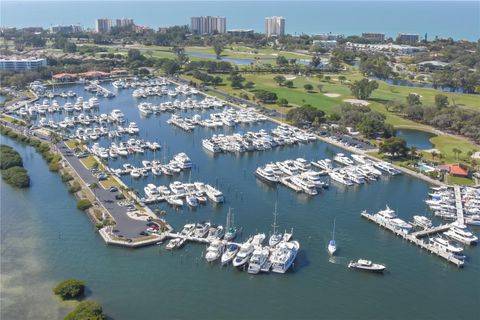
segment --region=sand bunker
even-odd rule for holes
[[[292,80],[296,79],[296,76],[286,76],[285,79],[288,80]]]
[[[326,93],[323,95],[331,98],[335,98],[340,96],[340,94],[334,93]]]
[[[364,100],[356,99],[346,99],[342,101],[355,105],[368,106],[369,104],[370,103]]]

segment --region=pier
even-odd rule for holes
[[[464,217],[463,207],[461,193],[460,187],[457,185],[458,186],[454,186],[455,200],[456,207],[457,221],[460,225],[464,225],[465,220]]]
[[[360,215],[368,220],[373,222],[390,231],[404,239],[410,242],[415,244],[425,250],[438,256],[455,265],[460,268],[464,266],[464,261],[454,257],[451,253],[447,252],[429,244],[424,242],[423,240],[419,239],[419,235],[414,233],[410,234],[406,233],[401,230],[397,229],[390,225],[378,219],[373,215],[369,214],[365,210]],[[438,229],[443,230],[447,230],[451,225],[443,225],[441,226],[432,228],[428,230],[425,230],[426,234],[419,234],[421,235],[425,236],[431,233],[439,232]],[[429,230],[433,230],[430,233]]]

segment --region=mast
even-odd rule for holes
[[[227,214],[226,228],[225,229],[228,233],[228,231],[230,228],[230,220],[231,208],[230,206]]]
[[[335,240],[335,230],[336,218],[334,218],[334,225],[332,235],[332,239]]]
[[[274,221],[272,225],[273,229],[273,234],[276,234],[277,230],[276,232],[278,226],[277,223],[277,214],[278,216],[277,209],[277,202],[275,202],[275,210],[273,214],[274,216]]]

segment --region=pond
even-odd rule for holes
[[[431,89],[435,89],[441,91],[456,93],[467,93],[461,88],[454,88],[447,86],[440,86],[434,87],[430,84],[426,84],[416,83],[404,80],[392,79],[383,79],[371,76],[368,78],[372,79],[386,82],[387,84],[404,86],[422,88]]]
[[[435,146],[431,143],[430,138],[437,136],[432,133],[423,131],[411,129],[400,129],[396,131],[396,136],[401,138],[407,141],[407,145],[410,147],[414,146],[418,149],[431,149]]]

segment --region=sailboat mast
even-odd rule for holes
[[[334,225],[333,229],[332,238],[334,241],[335,237],[335,231],[336,217],[334,220]]]
[[[278,226],[277,225],[277,214],[278,216],[277,209],[277,202],[275,202],[275,210],[273,214],[274,214],[274,221],[272,226],[273,228],[273,234],[276,234],[276,230]]]

